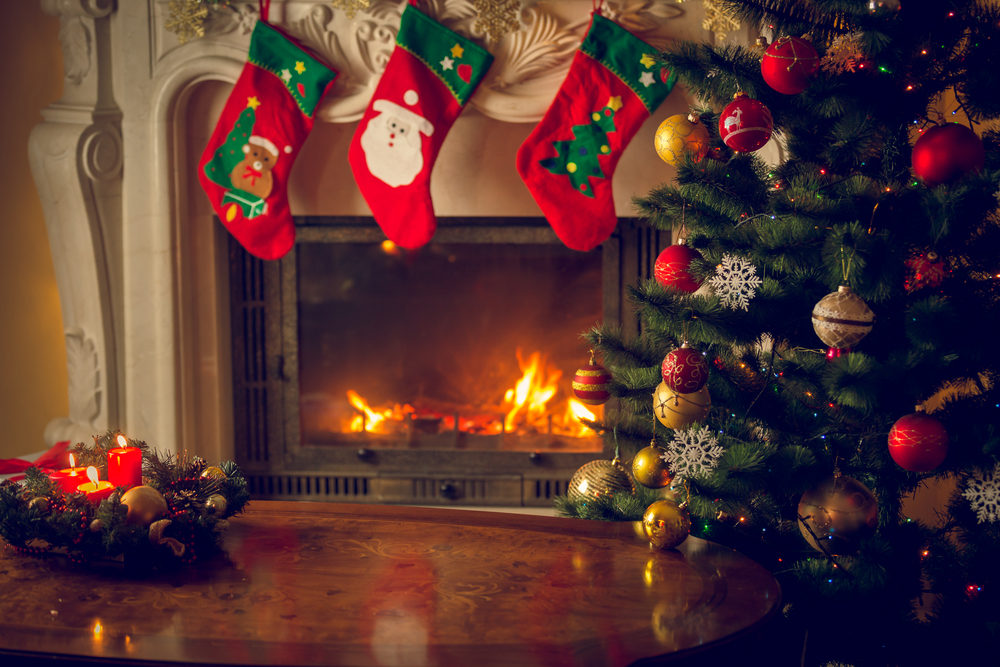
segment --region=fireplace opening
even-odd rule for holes
[[[581,423],[581,418],[600,420],[604,407],[582,404],[572,395],[572,376],[589,356],[581,333],[597,323],[619,320],[628,271],[643,263],[633,253],[645,245],[632,241],[623,249],[621,229],[600,248],[586,254],[566,249],[542,218],[442,218],[433,242],[417,251],[405,251],[388,242],[370,217],[313,217],[296,219],[297,239],[294,249],[278,262],[264,262],[249,255],[234,240],[230,250],[236,452],[256,497],[495,505],[544,505],[562,491],[575,468],[603,455],[604,441]]]
[[[316,445],[384,448],[402,448],[599,451],[602,443],[578,418],[596,419],[600,409],[576,401],[571,392],[572,375],[587,353],[579,334],[600,320],[602,312],[601,259],[598,253],[579,253],[553,243],[488,244],[478,243],[437,243],[415,252],[406,252],[387,241],[363,243],[313,242],[298,247],[297,276],[299,379],[302,440]]]

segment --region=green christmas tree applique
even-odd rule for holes
[[[205,174],[210,180],[224,188],[229,189],[233,187],[230,177],[233,168],[242,161],[244,157],[243,146],[248,143],[256,120],[256,108],[261,104],[257,97],[253,96],[247,99],[247,106],[238,118],[223,144],[216,151],[213,157],[204,167]]]
[[[591,122],[586,125],[576,125],[572,127],[573,140],[552,142],[558,156],[541,160],[540,164],[552,173],[559,175],[568,175],[573,189],[593,199],[594,195],[589,178],[606,178],[597,158],[611,154],[607,133],[616,131],[614,116],[623,103],[618,95],[609,99],[605,107],[591,115]]]

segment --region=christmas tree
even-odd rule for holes
[[[590,178],[606,178],[597,158],[610,152],[607,133],[615,131],[614,116],[617,110],[621,108],[622,102],[619,97],[611,97],[603,109],[593,112],[591,116],[591,122],[585,125],[572,125],[573,140],[557,141],[552,144],[558,157],[543,159],[540,164],[552,173],[568,175],[574,188],[587,196],[594,197],[593,190],[589,183]]]
[[[1000,49],[1000,10],[995,3],[965,1],[725,0],[719,3],[732,18],[763,32],[756,48],[683,43],[660,55],[686,86],[713,141],[706,158],[694,152],[678,164],[676,179],[635,202],[650,225],[686,237],[686,248],[656,275],[692,277],[697,291],[675,278],[643,281],[631,291],[642,322],[639,338],[626,339],[609,324],[587,333],[612,373],[615,402],[598,428],[620,448],[624,463],[652,442],[673,475],[672,489],[689,507],[693,535],[729,544],[771,569],[782,585],[784,602],[768,664],[928,664],[948,659],[967,665],[994,661],[1000,638],[1000,348],[994,339],[1000,323],[1000,155],[994,122],[1000,115],[1000,91],[989,68]],[[936,521],[911,520],[903,502],[933,477],[955,488]],[[629,519],[637,504],[562,501],[559,508],[573,517]],[[771,121],[785,157],[768,165],[754,152]],[[698,365],[693,349],[707,365],[709,408],[687,384]],[[659,493],[639,486],[641,499]]]

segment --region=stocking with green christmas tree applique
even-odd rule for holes
[[[411,5],[407,5],[402,16],[395,48],[351,143],[349,158],[356,182],[376,221],[390,240],[405,248],[416,248],[428,243],[436,229],[436,219],[430,194],[430,175],[442,144],[450,128],[492,63],[493,58],[486,50],[442,25]]]
[[[611,178],[623,151],[643,123],[672,90],[677,76],[655,64],[655,49],[612,21],[595,12],[588,31],[554,100],[543,118],[518,150],[516,168],[558,237],[571,249],[585,251],[592,249],[607,239],[617,224],[612,195]]]
[[[229,98],[199,163],[199,179],[222,223],[250,253],[263,259],[278,259],[294,245],[295,231],[287,200],[288,175],[300,148],[312,128],[315,109],[338,74],[308,53],[289,37],[264,20],[259,20],[254,28],[246,64]]]

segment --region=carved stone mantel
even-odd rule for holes
[[[65,72],[64,96],[45,110],[29,141],[32,170],[42,200],[60,292],[69,363],[70,412],[46,427],[45,441],[82,440],[107,428],[120,428],[163,449],[187,449],[215,459],[232,455],[228,313],[224,236],[193,176],[197,160],[229,90],[244,65],[250,33],[257,18],[257,2],[237,2],[210,11],[204,37],[182,44],[166,29],[170,0],[39,0],[45,12],[60,16]],[[470,0],[421,0],[421,8],[453,29],[478,41],[495,55],[494,64],[444,145],[434,179],[469,177],[470,171],[483,171],[475,186],[498,190],[451,197],[463,184],[455,185],[439,214],[539,214],[512,170],[509,152],[541,117],[555,95],[589,21],[592,0],[524,0],[520,30],[493,43],[474,31],[475,12]],[[341,75],[317,113],[318,125],[299,161],[313,160],[320,169],[295,168],[289,187],[293,213],[365,214],[345,159],[336,156],[365,108],[391,54],[404,0],[373,0],[370,8],[350,19],[327,0],[272,0],[269,18],[329,62]],[[672,39],[703,39],[699,4],[652,0],[610,0],[604,13],[657,47]],[[643,149],[629,147],[619,166],[615,197],[620,214],[630,213],[629,198],[672,176],[649,148],[656,119],[632,143],[646,142]],[[687,110],[688,100],[675,92],[657,117]],[[337,185],[333,194],[315,181],[314,170]],[[516,210],[481,209],[509,205]]]

